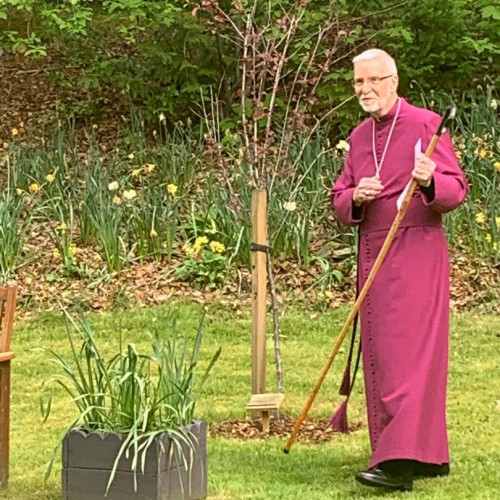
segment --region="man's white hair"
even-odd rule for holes
[[[395,74],[397,74],[397,68],[395,60],[385,51],[381,49],[373,48],[375,49],[369,49],[365,51],[353,58],[352,62],[355,64],[358,62],[377,59],[383,59],[386,63],[389,70]]]

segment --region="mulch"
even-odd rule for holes
[[[265,439],[271,437],[278,437],[286,439],[290,436],[296,424],[297,419],[293,417],[282,414],[279,419],[270,417],[269,433],[264,433],[262,429],[262,421],[260,418],[255,420],[248,418],[244,420],[233,420],[211,424],[209,431],[211,437],[218,438],[236,439],[243,441],[254,439]],[[296,440],[303,443],[312,444],[324,443],[333,439],[338,433],[333,431],[327,419],[310,418],[312,419],[305,419],[298,433]],[[355,422],[350,425],[349,430],[354,431],[360,428],[362,424],[359,422]]]

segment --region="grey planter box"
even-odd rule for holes
[[[188,446],[183,443],[183,449],[188,465],[187,469],[179,455],[175,450],[166,434],[159,435],[147,451],[143,474],[140,464],[136,473],[137,491],[134,491],[134,473],[131,469],[131,456],[127,459],[123,454],[118,464],[114,480],[106,496],[105,492],[113,465],[123,441],[123,435],[115,433],[90,433],[81,429],[73,429],[64,437],[62,453],[62,487],[64,500],[196,500],[207,497],[207,474],[206,423],[201,421],[197,421],[187,426],[188,431],[194,436],[193,442],[194,452],[191,452]],[[163,443],[164,452],[160,444]]]

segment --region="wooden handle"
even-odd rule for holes
[[[382,247],[377,257],[365,283],[343,327],[331,354],[323,368],[319,378],[300,415],[294,428],[284,449],[284,453],[288,454],[304,420],[323,382],[326,375],[346,336],[363,301],[367,294],[390,247],[401,222],[405,215],[415,190],[418,184],[416,180],[413,179],[387,235]],[[435,134],[432,138],[425,154],[430,159],[439,140],[439,135]]]

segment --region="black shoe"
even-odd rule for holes
[[[432,477],[445,476],[450,473],[450,467],[448,463],[440,464],[435,464],[419,462],[415,462],[414,469],[414,477]]]
[[[380,468],[376,467],[374,468],[359,472],[356,476],[356,480],[361,483],[368,486],[381,487],[410,491],[413,489],[412,474],[396,474]]]

